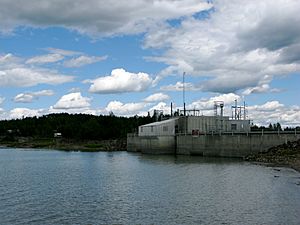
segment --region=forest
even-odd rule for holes
[[[153,116],[144,116],[122,117],[116,116],[112,113],[109,115],[103,115],[73,114],[61,113],[59,114],[51,114],[38,117],[30,117],[21,119],[5,120],[0,121],[0,137],[12,138],[13,137],[22,137],[45,138],[53,138],[55,133],[61,133],[62,137],[66,139],[81,140],[99,140],[122,139],[126,138],[127,133],[135,132],[138,126],[153,122],[157,119],[159,120],[163,119],[154,114]],[[296,129],[287,127],[283,129],[279,123],[271,124],[266,127],[262,126],[258,127],[252,123],[251,131],[258,131],[262,130],[269,131],[293,130]]]
[[[72,114],[63,113],[59,114],[51,114],[38,117],[32,117],[20,119],[8,120],[4,120],[0,121],[0,136],[5,137],[23,137],[46,138],[53,138],[54,133],[61,133],[63,138],[79,140],[97,140],[120,139],[125,138],[127,134],[134,131],[140,125],[150,123],[154,121],[154,117],[147,116],[119,117],[112,114],[108,115],[99,115],[99,116],[83,114]]]

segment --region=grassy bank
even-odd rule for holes
[[[126,139],[112,140],[79,140],[59,138],[22,138],[12,139],[2,138],[0,141],[0,145],[5,147],[16,148],[32,148],[53,149],[69,151],[84,151],[88,152],[109,151],[126,151]]]
[[[271,148],[266,152],[253,155],[250,155],[245,158],[248,161],[250,161],[262,163],[269,163],[274,165],[291,167],[300,172],[300,138],[299,140],[294,142],[290,142]]]

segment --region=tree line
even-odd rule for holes
[[[63,138],[82,140],[101,140],[125,138],[127,134],[134,131],[138,126],[156,121],[154,117],[147,116],[119,117],[112,114],[108,115],[99,115],[99,116],[83,114],[72,114],[62,113],[60,114],[51,114],[38,117],[30,117],[21,119],[7,120],[0,121],[0,136],[27,137],[48,138],[52,138],[55,133],[61,133]]]
[[[279,123],[274,124],[270,123],[269,126],[259,126],[252,124],[251,129],[251,131],[263,131],[261,130],[268,131],[294,131],[295,129],[300,130],[300,127],[296,126],[298,127],[288,127],[282,128],[281,124]]]

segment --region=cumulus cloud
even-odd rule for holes
[[[254,112],[254,110],[265,111],[275,111],[279,109],[281,109],[285,106],[282,104],[278,102],[280,101],[269,101],[262,105],[256,105],[249,107],[249,110],[253,110]]]
[[[162,56],[149,57],[148,60],[162,62],[168,65],[158,76],[157,80],[169,75],[180,74],[185,70],[188,74],[201,77],[203,81],[199,87],[201,91],[225,93],[236,92],[242,89],[260,87],[248,92],[256,92],[266,88],[271,83],[260,85],[266,76],[270,76],[271,80],[300,70],[299,56],[298,51],[300,44],[300,29],[297,25],[300,20],[300,15],[297,11],[300,7],[300,2],[292,0],[280,0],[276,1],[268,0],[259,2],[243,0],[234,0],[230,1],[213,1],[214,8],[206,19],[198,19],[194,17],[185,17],[177,27],[161,25],[161,29],[150,30],[145,36],[144,48],[156,48],[164,50]],[[267,89],[272,90],[272,86]]]
[[[65,95],[61,97],[58,101],[53,107],[53,109],[76,109],[89,108],[91,99],[87,97],[83,97],[80,92],[75,92],[77,93],[70,93]]]
[[[20,103],[30,103],[42,96],[50,96],[54,95],[54,91],[50,90],[43,90],[41,91],[33,92],[21,93],[17,95],[14,97],[14,101]]]
[[[105,56],[100,57],[92,56],[82,55],[76,58],[73,58],[64,62],[64,66],[67,67],[80,67],[91,64],[102,61],[108,58]]]
[[[249,106],[247,107],[249,114],[249,118],[252,119],[255,124],[262,125],[266,126],[272,123],[272,124],[278,122],[282,125],[285,126],[292,126],[292,127],[300,125],[299,120],[300,122],[300,110],[299,106],[286,106],[283,104],[277,101],[270,101],[261,105],[257,105]]]
[[[42,109],[37,109],[21,108],[15,108],[10,111],[8,116],[10,120],[11,119],[19,119],[23,118],[28,117],[40,116],[44,114],[44,110]]]
[[[22,0],[17,0],[13,1],[1,1],[0,6],[0,24],[3,31],[7,31],[19,26],[29,26],[36,27],[55,26],[64,27],[84,33],[102,35],[125,34],[133,34],[143,32],[163,20],[168,20],[182,17],[183,16],[192,15],[202,10],[210,9],[211,5],[206,1],[192,0],[182,1],[164,0],[142,1],[135,0],[130,2],[124,1],[111,0],[107,1],[103,0],[90,0],[88,4],[83,0],[63,0],[45,3],[44,1],[30,0],[24,4]]]
[[[203,115],[213,115],[214,103],[218,101],[223,101],[224,103],[224,113],[228,115],[231,115],[231,107],[235,102],[236,99],[238,103],[239,102],[241,101],[241,97],[239,95],[232,93],[227,93],[229,94],[224,94],[215,96],[208,98],[203,98],[193,102],[185,107],[188,109],[193,109],[200,110]]]
[[[163,93],[156,93],[154,94],[153,94],[144,99],[145,102],[155,102],[167,100],[170,98],[169,96]]]
[[[117,115],[128,116],[133,115],[140,114],[142,109],[145,107],[145,103],[123,103],[119,101],[113,101],[109,102],[105,109],[106,112],[112,112]]]
[[[106,94],[112,93],[133,92],[140,92],[145,90],[151,86],[152,82],[152,78],[146,73],[138,72],[140,73],[134,73],[128,72],[123,69],[113,69],[110,76],[100,77],[94,80],[89,81],[87,81],[92,83],[92,84],[89,89],[89,91],[93,93]]]
[[[171,113],[171,109],[170,105],[168,105],[164,102],[159,102],[159,103],[152,107],[147,111],[151,112],[149,113],[153,115],[154,111],[155,110],[159,110],[163,112],[163,114],[165,114],[166,115]],[[173,109],[175,112],[175,107]]]

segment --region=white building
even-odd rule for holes
[[[228,132],[250,132],[250,120],[230,120],[229,117],[213,116],[188,116],[186,117],[177,117],[162,121],[139,126],[138,131],[138,136],[175,136],[175,134],[183,134],[200,135],[213,133]]]

